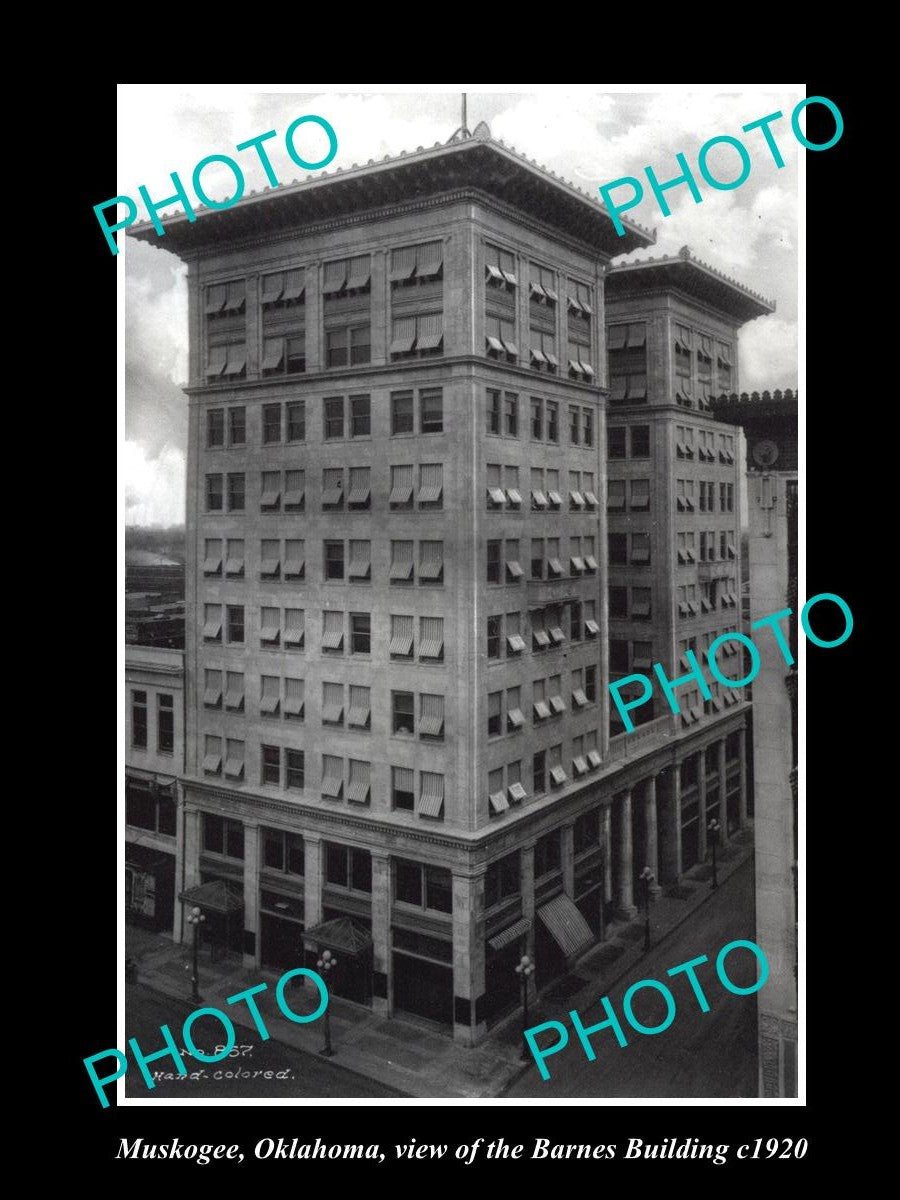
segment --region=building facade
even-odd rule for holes
[[[759,639],[760,670],[753,684],[753,749],[755,765],[755,812],[757,937],[770,962],[770,980],[758,999],[760,1095],[768,1098],[797,1096],[797,713],[796,668],[787,669],[780,649]],[[797,396],[789,390],[784,393],[722,396],[713,403],[717,416],[743,426],[747,440],[750,594],[750,622],[790,610],[792,615],[784,622],[794,662],[798,656],[797,544]]]
[[[600,937],[612,915],[633,915],[635,880],[647,861],[667,883],[681,876],[684,811],[711,812],[733,792],[739,823],[746,815],[742,705],[705,714],[698,730],[663,715],[632,735],[610,738],[607,591],[605,277],[610,257],[653,240],[636,225],[621,239],[593,200],[494,141],[484,127],[447,145],[249,197],[228,210],[166,221],[166,244],[188,264],[190,353],[185,666],[184,903],[213,904],[206,928],[253,964],[288,966],[332,947],[342,964],[329,981],[336,992],[380,1011],[427,1017],[470,1044],[518,998],[516,965],[523,950],[536,958],[539,986]],[[670,614],[663,635],[674,647],[678,630]]]
[[[179,781],[184,769],[184,654],[179,650],[128,644],[126,650],[125,899],[127,919],[167,934],[177,933],[175,917],[177,882],[180,876]]]

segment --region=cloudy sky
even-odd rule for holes
[[[719,93],[683,84],[683,90],[604,93],[583,88],[552,88],[524,93],[468,91],[468,126],[485,119],[494,135],[595,196],[599,186],[652,165],[661,182],[680,173],[674,158],[680,150],[694,167],[700,145],[721,133],[742,138],[752,156],[748,181],[733,191],[713,191],[698,178],[704,202],[696,204],[685,186],[667,192],[673,215],[663,219],[651,195],[627,215],[657,231],[657,245],[632,257],[675,253],[686,243],[695,255],[778,303],[776,313],[750,323],[741,334],[742,388],[797,387],[798,162],[802,153],[790,130],[790,113],[803,91],[790,86]],[[338,135],[338,153],[328,170],[445,141],[460,123],[460,92],[320,90],[312,94],[269,88],[122,85],[119,90],[118,192],[136,197],[141,183],[154,198],[173,194],[168,172],[177,171],[189,190],[194,165],[209,154],[231,154],[244,168],[247,190],[268,185],[254,151],[235,153],[235,145],[274,128],[279,136],[266,144],[280,181],[289,183],[301,173],[284,151],[283,133],[294,118],[310,112],[327,118]],[[186,438],[187,316],[185,269],[161,239],[155,244],[119,239],[125,266],[125,439],[123,465],[125,523],[145,525],[183,522]],[[778,170],[759,133],[741,134],[741,126],[780,109],[785,118],[771,126],[787,165]],[[224,198],[234,191],[232,173],[215,165],[204,170],[203,184],[211,198]],[[709,155],[710,172],[723,180],[735,176],[734,152],[723,148]],[[296,144],[311,160],[322,157],[327,143],[311,137]]]

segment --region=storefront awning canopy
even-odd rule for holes
[[[518,940],[530,930],[531,924],[527,918],[521,918],[504,930],[488,939],[488,944],[492,950],[500,950]]]
[[[349,917],[340,917],[322,923],[303,932],[304,942],[355,957],[368,951],[372,945],[371,936],[354,923]]]
[[[562,893],[538,909],[538,916],[559,947],[567,958],[573,957],[593,942],[594,936],[586,921],[570,897]]]
[[[215,880],[188,889],[179,895],[179,900],[188,905],[198,907],[202,910],[229,915],[243,910],[243,899],[222,880]]]

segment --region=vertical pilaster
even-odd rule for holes
[[[718,743],[718,768],[720,803],[720,815],[719,822],[721,827],[719,837],[721,846],[727,845],[729,839],[728,820],[728,811],[726,797],[726,750],[725,741],[723,737]]]
[[[663,801],[664,823],[664,836],[660,852],[660,860],[662,880],[664,884],[676,884],[680,878],[682,870],[681,832],[680,769],[678,764],[673,764],[667,772],[667,784]]]
[[[632,794],[630,789],[621,794],[618,825],[616,895],[617,908],[620,915],[626,918],[632,918],[637,911],[633,901],[632,827]]]
[[[373,1010],[387,1016],[392,1010],[392,1000],[390,984],[390,923],[391,901],[390,862],[389,855],[373,851],[371,856],[372,868],[372,913],[373,969],[375,984],[373,991]]]
[[[243,877],[244,899],[244,930],[243,963],[245,967],[259,966],[260,958],[259,904],[259,825],[252,823],[244,822],[244,870]]]
[[[390,342],[391,300],[387,264],[388,250],[381,249],[374,252],[371,257],[371,364],[376,365],[385,365],[388,361],[388,350]]]
[[[174,944],[180,944],[182,940],[181,932],[182,926],[182,905],[178,898],[184,876],[184,831],[183,827],[184,799],[183,787],[176,781],[175,787],[176,793],[176,831],[175,852],[174,899],[172,929],[172,935]]]
[[[261,349],[261,306],[259,300],[260,276],[255,273],[247,276],[245,283],[245,327],[246,349],[246,378],[255,379],[260,377],[262,356]]]
[[[306,371],[309,373],[321,371],[324,367],[322,320],[322,302],[318,263],[312,263],[306,267],[305,296],[306,360]]]
[[[304,908],[305,914],[304,923],[306,928],[310,928],[322,922],[322,890],[324,870],[323,865],[323,847],[321,838],[308,834],[304,834]]]
[[[739,808],[741,829],[747,824],[747,784],[746,761],[746,727],[742,727],[739,732],[740,790],[740,801]]]
[[[567,896],[574,897],[574,821],[562,825],[561,831],[561,858],[563,890]]]
[[[646,864],[655,876],[655,881],[651,887],[651,891],[659,891],[658,817],[657,809],[656,776],[652,774],[646,782],[646,787],[644,805],[645,827]]]
[[[522,847],[520,854],[520,879],[523,917],[530,922],[530,928],[526,938],[526,946],[525,953],[535,962],[535,925],[536,917],[534,887],[534,844]],[[536,994],[533,974],[529,982],[529,1000]]]
[[[603,872],[603,879],[604,901],[608,904],[612,899],[612,852],[611,819],[612,806],[610,802],[603,808],[603,831],[602,835],[604,849]]]
[[[485,989],[484,898],[484,875],[473,877],[453,874],[453,974],[454,1040],[472,1046],[487,1031],[483,1014],[475,1012]]]
[[[708,849],[707,813],[706,802],[707,797],[706,787],[705,751],[701,750],[697,755],[699,828],[699,859],[701,863],[705,861]]]

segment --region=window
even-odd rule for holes
[[[288,442],[300,442],[305,441],[306,424],[305,415],[305,400],[289,402],[286,406],[286,436]]]
[[[262,832],[263,836],[263,853],[262,864],[263,868],[301,876],[304,876],[304,844],[302,835],[290,833],[284,831],[264,828]],[[287,751],[288,756],[292,753],[303,753]]]
[[[220,708],[222,703],[222,670],[206,668],[204,674],[204,705],[209,708],[216,709]]]
[[[236,378],[244,378],[246,373],[246,347],[243,342],[235,341],[229,341],[209,346],[206,374],[213,382],[225,377],[229,380]]]
[[[302,512],[305,508],[305,469],[289,469],[284,472],[284,512]]]
[[[205,539],[204,548],[204,554],[203,571],[206,576],[217,576],[221,574],[222,564],[222,540],[218,539]]]
[[[288,718],[301,721],[304,719],[305,699],[305,681],[297,678],[287,677],[285,682],[284,715]]]
[[[557,402],[547,400],[546,405],[547,429],[547,440],[554,443],[559,443],[559,406]]]
[[[443,617],[420,617],[420,632],[419,655],[420,661],[443,661],[444,653]]]
[[[647,389],[646,324],[636,323],[609,326],[607,342],[609,357],[610,387],[610,400],[612,404],[639,403],[646,401]]]
[[[488,719],[487,726],[488,736],[499,736],[502,732],[502,701],[503,695],[502,690],[488,694]]]
[[[414,622],[414,616],[391,614],[391,636],[389,652],[392,659],[409,659],[413,658]]]
[[[392,509],[413,509],[413,491],[414,467],[410,464],[391,466],[391,490],[389,496],[389,504]]]
[[[570,631],[569,636],[571,641],[581,641],[583,638],[583,611],[582,602],[578,601],[571,601],[569,607],[569,625]]]
[[[364,437],[371,435],[371,401],[369,395],[350,396],[350,437]]]
[[[486,243],[485,248],[486,283],[489,288],[496,288],[501,291],[513,291],[517,285],[515,254]]]
[[[419,584],[426,583],[439,584],[443,583],[444,562],[442,541],[420,541],[419,546],[420,557],[419,562]]]
[[[323,468],[322,496],[321,501],[323,511],[333,511],[342,509],[344,502],[344,483],[343,468]]]
[[[631,536],[631,563],[641,565],[650,565],[650,537],[649,533],[633,533]]]
[[[452,876],[449,870],[398,858],[394,860],[394,898],[396,902],[412,905],[419,908],[446,913],[452,913]]]
[[[203,765],[204,773],[208,775],[220,775],[222,763],[222,737],[206,734],[204,744],[204,758]],[[203,848],[208,849],[206,843]]]
[[[225,708],[230,711],[244,711],[244,672],[228,671],[226,677]]]
[[[439,509],[443,507],[443,464],[439,463],[432,464],[421,464],[419,470],[419,481],[418,502],[420,508]]]
[[[554,374],[558,371],[559,362],[556,351],[556,335],[552,332],[531,327],[530,332],[530,366],[535,370],[543,370],[550,374]]]
[[[166,694],[158,694],[157,727],[157,748],[160,753],[172,753],[174,749],[174,700],[172,695]]]
[[[227,641],[231,644],[243,644],[244,640],[244,607],[240,606],[228,605],[227,610]]]
[[[147,711],[147,692],[143,690],[132,690],[131,696],[132,700],[132,746],[136,748],[147,748],[147,741],[148,716]]]
[[[625,565],[627,562],[627,534],[610,532],[608,535],[608,553],[610,565]]]
[[[229,446],[244,445],[246,440],[246,412],[243,406],[228,408]]]
[[[611,585],[608,590],[609,596],[609,616],[613,619],[627,619],[628,614],[627,595],[627,587]]]
[[[350,558],[348,570],[348,576],[351,581],[368,581],[371,577],[371,544],[369,540],[351,539],[350,544]]]
[[[392,249],[389,279],[392,289],[401,289],[435,282],[443,278],[443,244],[439,241],[414,246]]]
[[[581,409],[577,406],[569,405],[569,436],[570,444],[575,445],[579,445],[581,440]]]
[[[343,580],[345,572],[344,553],[344,541],[327,540],[323,544],[324,580]]]
[[[227,477],[228,495],[228,510],[232,512],[245,510],[245,475],[242,473],[229,473]]]
[[[260,713],[264,716],[275,717],[279,715],[281,686],[279,677],[262,675],[260,679]]]
[[[523,571],[519,561],[519,539],[507,539],[505,544],[506,558],[505,562],[506,574],[506,579],[508,583],[517,583],[523,578]]]
[[[488,584],[499,584],[501,581],[501,571],[502,543],[498,540],[489,540],[486,547],[487,557],[487,571],[486,576]]]
[[[263,404],[263,444],[281,443],[281,404]]]
[[[533,440],[543,440],[544,430],[543,401],[539,398],[531,397],[531,436]]]
[[[325,842],[325,875],[327,883],[351,890],[371,894],[371,857],[368,851]]]
[[[413,395],[412,391],[391,393],[391,432],[393,436],[414,433]]]
[[[628,641],[615,639],[610,639],[610,670],[613,672],[627,672],[629,668]]]
[[[343,653],[344,629],[344,613],[333,610],[324,610],[323,618],[322,650],[334,653]]]
[[[443,316],[441,312],[395,317],[392,324],[392,338],[390,346],[391,357],[394,361],[418,357],[428,357],[442,354],[443,347]]]
[[[261,744],[261,783],[280,786],[281,780],[281,750],[279,746]]]
[[[496,615],[487,617],[487,658],[491,660],[500,658],[501,631],[502,629],[502,616]]]
[[[624,511],[625,507],[626,493],[626,481],[623,479],[609,479],[608,483],[607,498],[607,511]]]
[[[559,831],[554,831],[541,838],[535,843],[534,852],[534,874],[536,880],[561,870],[561,848]]]
[[[371,653],[371,613],[350,613],[350,653],[367,655]]]
[[[299,649],[303,647],[305,638],[305,619],[304,610],[293,608],[286,608],[284,612],[285,627],[284,634],[284,643],[285,649]]]
[[[413,811],[415,806],[415,787],[414,770],[409,768],[393,766],[391,769],[392,773],[392,808],[396,810]]]
[[[648,458],[650,455],[650,427],[647,425],[629,426],[631,445],[631,458]]]
[[[207,409],[206,445],[208,449],[224,446],[225,438],[225,421],[223,409]]]
[[[506,436],[518,437],[518,396],[512,393],[506,392],[504,396],[504,429]]]
[[[413,735],[415,731],[415,716],[414,693],[401,691],[391,691],[392,733]]]
[[[634,587],[631,589],[632,595],[631,614],[633,619],[648,620],[651,618],[651,589],[648,587]]]
[[[323,798],[327,798],[340,800],[343,796],[343,759],[332,755],[322,754],[322,768],[321,791]]]
[[[443,393],[441,388],[428,388],[421,390],[419,394],[420,410],[420,430],[421,434],[430,433],[442,433],[444,428],[443,419]]]
[[[261,543],[260,564],[260,573],[262,578],[271,579],[279,578],[281,569],[280,564],[280,541],[276,539],[263,539]]]
[[[371,766],[369,761],[349,759],[349,775],[347,793],[348,800],[355,803],[367,805],[370,799],[371,779],[370,780]]]
[[[241,780],[244,776],[244,769],[245,743],[241,740],[227,738],[226,743],[226,753],[224,773],[227,778]]]
[[[269,606],[262,606],[260,613],[260,637],[261,645],[268,648],[278,647],[280,641],[281,632],[280,623],[280,612],[278,608]]]
[[[650,508],[650,483],[649,479],[632,479],[630,482],[630,507],[631,511],[648,511]]]
[[[537,580],[543,579],[544,575],[544,540],[540,538],[533,538],[531,544],[531,578]]]
[[[412,540],[391,540],[391,549],[390,582],[395,585],[402,585],[414,583],[414,544]]]
[[[323,725],[344,726],[344,684],[325,681],[323,685],[323,692],[321,718]]]
[[[419,738],[442,741],[444,737],[444,695],[428,694],[422,693],[419,697]]]
[[[620,427],[608,426],[607,431],[607,454],[609,459],[623,459],[627,457],[626,436],[626,427]]]
[[[532,790],[535,795],[543,793],[546,789],[546,752],[542,750],[535,753],[532,760]]]
[[[733,373],[732,350],[729,344],[718,342],[717,347],[717,380],[719,392],[729,392],[733,385]]]
[[[519,850],[514,852],[488,865],[485,875],[484,890],[484,906],[487,911],[505,900],[519,895],[521,890],[520,875],[520,859]]]
[[[243,826],[240,822],[223,818],[213,814],[202,813],[202,847],[204,852],[216,854],[242,861],[244,857],[244,841]],[[217,737],[212,741],[221,741]]]
[[[206,510],[209,512],[218,511],[222,511],[223,505],[223,476],[220,474],[207,474],[206,479]]]
[[[324,400],[324,408],[323,412],[324,422],[324,440],[339,439],[344,438],[344,397],[329,397]]]
[[[499,435],[501,431],[501,391],[494,389],[486,389],[486,401],[487,435]]]
[[[371,691],[368,686],[356,685],[351,684],[349,688],[349,705],[347,715],[347,725],[352,728],[369,729],[371,725]]]
[[[584,408],[582,412],[583,438],[583,444],[588,447],[592,447],[594,443],[594,414],[592,409]]]

